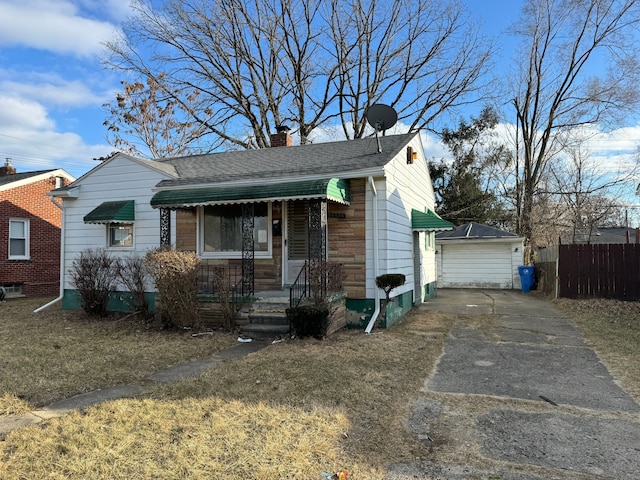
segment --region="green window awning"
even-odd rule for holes
[[[205,205],[240,203],[250,203],[260,201],[272,201],[321,198],[348,205],[350,201],[349,181],[333,178],[329,179],[281,183],[276,184],[235,187],[212,187],[193,189],[187,189],[167,190],[156,193],[151,200],[151,206],[155,208],[178,208]]]
[[[134,200],[126,200],[124,201],[111,201],[102,203],[83,218],[84,223],[130,223],[134,221],[135,215]]]
[[[453,224],[443,219],[433,211],[429,210],[425,213],[412,209],[411,214],[412,230],[417,231],[442,231],[451,230],[455,227]]]

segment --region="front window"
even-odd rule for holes
[[[214,257],[233,257],[241,255],[243,242],[242,221],[242,205],[223,205],[207,206],[203,207],[202,236],[202,253]],[[254,204],[254,216],[253,239],[254,251],[256,256],[269,256],[271,252],[271,237],[269,231],[270,219],[270,205],[264,202]]]
[[[116,248],[123,247],[133,247],[133,224],[108,224],[108,246]]]
[[[29,259],[29,220],[23,219],[11,219],[9,222],[9,259]]]

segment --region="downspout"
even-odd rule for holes
[[[60,289],[59,296],[55,299],[40,307],[34,310],[34,313],[37,313],[49,307],[62,300],[64,293],[64,265],[65,257],[64,253],[65,249],[64,241],[65,237],[64,233],[65,231],[65,211],[64,207],[56,202],[53,196],[50,196],[50,201],[57,207],[61,210],[62,220],[60,255]]]
[[[378,229],[377,191],[375,186],[373,176],[368,177],[372,192],[372,205],[373,227],[373,258],[374,280],[374,293],[375,309],[369,322],[365,330],[365,334],[370,334],[380,313],[380,293],[378,288],[376,288],[375,279],[379,276],[378,253],[379,244]]]

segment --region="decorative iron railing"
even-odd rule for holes
[[[343,268],[342,264],[333,262],[329,262],[322,260],[314,260],[310,261],[306,261],[296,279],[290,287],[290,306],[295,307],[299,306],[305,298],[318,304],[323,302],[332,294],[342,290],[344,277]]]

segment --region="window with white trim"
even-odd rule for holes
[[[9,245],[8,258],[11,260],[24,260],[30,258],[29,254],[30,250],[29,241],[29,229],[30,225],[28,219],[9,219]]]
[[[214,205],[202,207],[202,212],[200,224],[201,236],[201,253],[202,257],[219,258],[240,258],[242,253],[242,204],[233,204],[231,205]],[[272,240],[270,227],[271,209],[271,203],[262,202],[254,204],[254,227],[253,231],[254,253],[256,257],[271,257]]]
[[[113,223],[107,224],[108,240],[108,246],[114,248],[133,247],[133,224]]]
[[[426,231],[425,234],[425,249],[427,250],[431,250],[433,249],[435,245],[435,232],[430,231]]]

